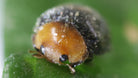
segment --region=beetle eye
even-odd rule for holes
[[[68,56],[64,54],[60,56],[59,60],[62,62],[64,62],[68,60]]]
[[[43,45],[41,45],[40,48],[41,53],[44,55],[45,53],[45,49]]]

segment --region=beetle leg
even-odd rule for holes
[[[37,51],[29,50],[29,53],[34,53],[44,55],[39,51]]]
[[[69,68],[72,74],[75,74],[75,69],[73,67],[68,64],[66,64]]]
[[[33,56],[37,58],[45,58],[43,54],[37,51],[35,51],[29,50],[29,53],[36,53],[31,56]]]
[[[31,55],[37,58],[45,58],[44,55],[43,55],[39,53]]]
[[[37,51],[29,50],[29,53],[37,53]]]

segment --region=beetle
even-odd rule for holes
[[[60,65],[64,65],[68,66],[71,71],[71,73],[75,73],[75,71],[74,67],[81,64],[87,60],[91,60],[93,59],[93,55],[96,55],[101,54],[107,51],[109,47],[109,39],[110,41],[109,32],[107,26],[105,22],[99,14],[94,10],[86,6],[71,4],[72,5],[68,4],[70,5],[65,5],[57,6],[53,8],[49,9],[43,13],[42,14],[37,20],[34,30],[34,33],[32,39],[33,43],[33,47],[36,49],[37,53],[32,55],[38,58],[45,58],[49,61],[56,64]]]

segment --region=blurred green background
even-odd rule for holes
[[[4,5],[5,9],[4,16],[5,17],[4,28],[5,58],[4,64],[3,78],[138,78],[138,0],[5,0],[5,4]],[[36,18],[40,16],[40,14],[46,10],[55,6],[64,3],[74,3],[86,5],[91,7],[98,11],[101,15],[106,21],[109,26],[112,42],[111,41],[112,47],[111,51],[106,53],[103,55],[99,56],[95,56],[93,61],[91,63],[83,64],[79,66],[76,68],[77,72],[75,75],[70,74],[70,72],[68,68],[64,66],[59,66],[48,62],[44,59],[37,59],[31,56],[32,55],[28,53],[28,50],[33,50],[31,39],[31,36],[33,32],[33,28],[36,21]]]

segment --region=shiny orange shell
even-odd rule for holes
[[[38,31],[35,35],[33,42],[37,49],[40,49],[41,45],[45,46],[43,48],[43,53],[46,58],[54,63],[61,64],[60,59],[59,61],[60,56],[64,54],[68,56],[69,60],[69,63],[83,62],[87,57],[88,55],[87,48],[82,36],[80,34],[72,25],[66,23],[56,22],[50,22],[52,23],[48,23],[40,27]]]

